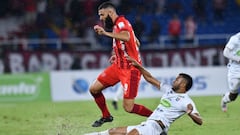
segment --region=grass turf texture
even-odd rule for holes
[[[121,100],[119,103],[119,110],[114,110],[109,100],[107,103],[109,108],[114,118],[114,122],[103,124],[102,127],[91,127],[91,124],[97,119],[101,117],[100,112],[93,101],[81,101],[77,102],[59,102],[55,103],[49,102],[31,102],[9,103],[0,103],[0,135],[82,135],[85,133],[105,130],[112,127],[130,125],[134,125],[140,123],[147,118],[132,114],[126,113],[121,106]],[[240,121],[240,100],[238,99],[228,105],[228,112],[225,113],[221,111],[220,104],[221,96],[209,96],[207,97],[193,97],[193,98],[204,121],[203,125],[199,126],[193,123],[191,119],[185,115],[173,123],[169,131],[169,135],[210,135],[214,134],[219,135],[239,135],[240,131],[239,129]],[[159,99],[153,98],[155,99],[137,99],[136,102],[145,105],[153,110],[159,104]]]

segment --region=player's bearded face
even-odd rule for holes
[[[114,24],[110,16],[108,15],[105,20],[104,23],[104,25],[107,30],[111,30],[112,29]]]

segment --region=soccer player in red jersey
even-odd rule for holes
[[[112,122],[113,118],[108,110],[102,90],[110,86],[112,86],[120,82],[124,90],[123,101],[123,107],[126,112],[133,113],[143,116],[148,117],[153,112],[147,108],[143,105],[135,104],[135,97],[137,96],[139,83],[141,76],[141,74],[139,70],[130,64],[130,63],[126,58],[126,56],[130,56],[140,63],[141,63],[140,55],[139,50],[139,43],[135,35],[132,27],[128,20],[123,16],[118,15],[116,11],[116,7],[112,3],[108,2],[103,2],[98,8],[98,13],[100,20],[104,22],[105,30],[102,26],[96,25],[94,27],[95,32],[99,35],[102,35],[113,38],[113,52],[110,58],[111,65],[104,70],[97,78],[95,82],[90,86],[90,93],[94,98],[96,103],[100,109],[102,113],[102,117],[98,120],[95,121],[91,126],[96,127],[102,126],[101,125],[106,122]],[[107,32],[105,29],[112,29],[112,32]]]

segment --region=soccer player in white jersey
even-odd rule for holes
[[[158,88],[159,90],[164,92],[164,93],[157,108],[154,111],[147,119],[146,121],[141,124],[133,126],[121,127],[113,128],[105,131],[86,134],[84,135],[117,135],[121,134],[126,135],[166,135],[169,128],[172,123],[177,119],[186,114],[198,125],[202,125],[203,122],[193,100],[185,93],[192,87],[192,77],[184,73],[180,73],[175,80],[171,86],[167,84],[162,83],[151,75],[151,74],[135,60],[128,56],[127,59],[132,62],[130,63],[140,70],[145,80]]]
[[[115,94],[113,98],[112,104],[114,109],[117,110],[118,110],[118,101],[123,95],[123,87],[120,85],[119,85]]]
[[[234,101],[237,98],[238,94],[238,90],[240,87],[240,32],[236,34],[230,37],[230,38],[224,49],[223,54],[225,57],[229,59],[229,62],[227,66],[228,68],[228,73],[227,78],[228,76],[228,81],[229,91],[225,93],[221,101],[221,105],[222,111],[226,112],[227,110],[227,103]]]

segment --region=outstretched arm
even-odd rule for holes
[[[162,82],[159,81],[150,74],[152,73],[149,72],[141,65],[134,59],[128,56],[127,55],[127,59],[131,62],[132,65],[139,69],[139,70],[142,74],[145,80],[147,81],[159,89],[160,89],[160,83]]]
[[[188,115],[196,124],[201,125],[202,125],[203,121],[202,123],[202,119],[198,113],[192,113],[193,109],[193,106],[190,104],[188,104],[187,107],[187,111],[186,112]]]

